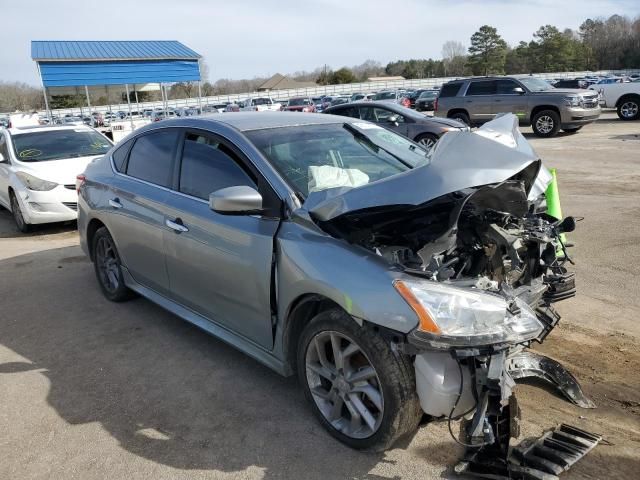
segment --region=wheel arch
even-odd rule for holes
[[[301,334],[305,327],[312,318],[321,312],[333,309],[339,309],[345,311],[344,308],[333,300],[321,294],[307,293],[299,296],[292,302],[285,317],[282,345],[285,362],[294,372],[296,365],[296,358],[297,344]]]
[[[462,108],[452,108],[454,109],[450,109],[447,113],[447,118],[451,118],[453,114],[460,113],[467,115],[469,117],[470,117],[469,113],[466,109]]]
[[[533,123],[533,119],[535,115],[542,111],[547,110],[551,110],[558,114],[561,117],[560,109],[557,106],[553,105],[538,105],[533,108],[531,112],[529,120],[531,124]]]
[[[87,247],[91,261],[94,261],[93,241],[95,234],[99,228],[104,227],[106,228],[105,224],[100,220],[96,218],[92,218],[87,226],[86,233]]]
[[[617,108],[623,103],[628,100],[635,100],[639,102],[640,104],[640,94],[636,93],[629,93],[622,95],[617,101],[615,105],[616,109]]]

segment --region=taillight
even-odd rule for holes
[[[83,174],[80,174],[76,176],[76,190],[79,195],[80,189],[84,184],[86,179],[86,176]]]

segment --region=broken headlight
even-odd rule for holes
[[[394,286],[398,292],[416,313],[419,319],[419,325],[415,332],[418,338],[426,341],[436,347],[461,347],[490,345],[506,343],[515,344],[534,339],[541,333],[543,327],[533,311],[525,302],[515,298],[515,308],[509,309],[506,300],[500,296],[475,290],[457,288],[429,281],[407,280],[395,280]]]

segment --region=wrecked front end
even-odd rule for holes
[[[538,478],[533,470],[557,475],[556,463],[568,465],[550,445],[529,451],[526,463],[509,456],[509,438],[518,436],[519,410],[512,390],[516,379],[532,376],[551,382],[573,403],[586,408],[593,408],[573,376],[557,362],[527,350],[532,342],[542,342],[560,319],[553,303],[575,296],[575,276],[565,268],[570,259],[561,235],[576,228],[571,216],[561,221],[547,214],[544,192],[551,178],[510,119],[502,118],[478,133],[460,132],[458,141],[449,140],[438,146],[424,172],[403,179],[391,178],[384,187],[370,185],[368,195],[355,188],[344,195],[317,200],[311,212],[319,226],[333,236],[373,251],[406,274],[393,285],[417,315],[420,325],[407,336],[406,352],[414,356],[417,389],[422,409],[430,417],[446,419],[453,437],[469,449],[460,471],[488,475]],[[486,151],[494,155],[491,171],[475,172],[483,166],[474,155]],[[424,182],[428,200],[421,202],[410,189],[418,187],[415,180]],[[465,419],[460,438],[451,431],[451,420]],[[371,198],[376,193],[396,200],[381,205]],[[471,178],[446,178],[466,173]],[[555,443],[556,448],[576,448]]]

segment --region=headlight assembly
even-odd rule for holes
[[[419,317],[418,336],[439,347],[454,346],[466,347],[508,343],[519,343],[534,339],[541,333],[543,326],[529,306],[519,299],[514,300],[519,311],[515,314],[507,310],[507,302],[499,296],[469,289],[463,289],[429,281],[395,280],[394,287]]]
[[[25,184],[28,189],[35,191],[48,191],[54,189],[58,184],[54,182],[47,181],[36,177],[32,175],[25,172],[20,171],[16,172],[16,176]]]
[[[581,105],[581,101],[580,97],[576,96],[567,96],[569,97],[564,97],[565,100],[567,105],[573,107],[580,107]]]

